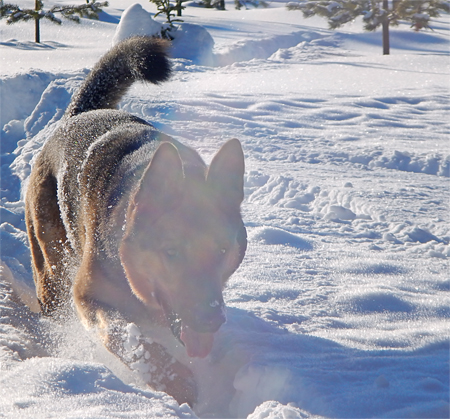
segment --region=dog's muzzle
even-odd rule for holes
[[[199,305],[193,308],[193,314],[189,323],[188,321],[189,326],[199,333],[215,333],[226,321],[226,308],[224,303],[216,300],[207,304]]]
[[[186,349],[188,356],[204,358],[211,352],[214,339],[214,335],[226,321],[226,310],[224,302],[215,300],[209,303],[195,306],[192,309],[192,313],[185,319],[173,310],[168,308],[167,304],[163,305],[172,333]]]

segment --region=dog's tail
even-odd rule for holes
[[[66,116],[72,116],[92,110],[106,108],[115,109],[121,98],[135,81],[146,81],[157,84],[166,80],[170,77],[171,69],[167,56],[168,42],[157,38],[141,36],[136,36],[128,39],[116,45],[102,57],[89,74],[81,87],[75,94],[66,111]]]

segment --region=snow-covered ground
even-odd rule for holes
[[[221,328],[210,357],[192,362],[201,388],[201,399],[193,411],[185,405],[179,407],[171,397],[146,388],[74,320],[59,325],[40,318],[17,300],[8,280],[10,271],[25,284],[32,285],[20,182],[26,182],[32,160],[60,117],[72,94],[99,56],[109,48],[127,0],[111,0],[101,22],[83,21],[81,26],[65,22],[61,27],[44,22],[41,29],[42,45],[33,44],[33,24],[7,25],[0,20],[1,158],[1,258],[6,264],[0,280],[0,418],[186,418],[191,417],[286,418],[449,418],[450,221],[449,206],[450,153],[449,120],[450,20],[448,14],[433,21],[434,32],[413,32],[405,25],[391,31],[391,56],[381,56],[381,33],[362,33],[360,21],[331,33],[321,19],[304,20],[299,12],[288,12],[282,3],[273,3],[266,9],[216,11],[190,6],[184,11],[184,22],[200,24],[212,35],[215,45],[204,62],[200,57],[174,58],[175,77],[162,86],[135,85],[120,107],[152,122],[156,127],[198,150],[207,162],[227,138],[240,138],[246,155],[244,218],[249,234],[249,246],[245,261],[229,282],[225,297],[228,307],[228,323]],[[150,3],[140,1],[145,10],[156,11]]]

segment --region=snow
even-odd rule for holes
[[[186,42],[193,32],[199,41],[172,51],[175,73],[172,80],[160,86],[135,85],[119,107],[152,122],[159,129],[196,149],[208,162],[226,138],[240,138],[246,157],[245,198],[242,210],[250,241],[244,262],[230,280],[225,293],[228,322],[219,330],[211,356],[191,364],[200,386],[200,402],[192,409],[178,405],[170,396],[144,387],[138,364],[135,371],[128,370],[74,319],[61,323],[41,319],[17,298],[18,293],[36,310],[23,215],[22,186],[26,184],[32,161],[64,112],[73,92],[119,31],[119,18],[129,2],[112,0],[99,22],[82,19],[81,25],[64,21],[61,27],[42,21],[42,46],[33,44],[33,24],[7,25],[0,20],[1,158],[2,197],[0,204],[1,225],[0,332],[0,416],[26,418],[246,417],[251,418],[449,418],[449,336],[450,300],[449,259],[450,255],[449,190],[450,165],[449,122],[449,15],[430,20],[435,32],[414,32],[406,25],[391,29],[391,56],[381,56],[381,32],[363,33],[359,21],[332,33],[320,18],[303,19],[300,11],[287,11],[283,3],[272,3],[269,8],[235,11],[229,2],[226,12],[186,6],[179,38]],[[148,1],[138,2],[151,15],[157,11]],[[130,350],[139,331],[130,324]]]
[[[116,30],[112,41],[112,45],[115,45],[131,36],[141,35],[154,36],[161,36],[161,32],[163,25],[152,18],[151,14],[144,10],[140,4],[136,3],[127,8],[122,15]]]

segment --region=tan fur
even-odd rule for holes
[[[228,278],[241,263],[246,247],[246,234],[239,208],[243,198],[244,157],[238,140],[229,140],[217,154],[208,168],[195,151],[160,133],[144,121],[129,114],[111,109],[98,109],[103,103],[98,103],[89,111],[89,102],[83,97],[96,98],[88,91],[95,77],[108,77],[108,71],[114,71],[113,61],[135,47],[139,54],[161,54],[163,49],[157,41],[140,38],[108,53],[76,96],[56,133],[48,140],[33,167],[26,195],[26,221],[38,300],[43,314],[52,315],[72,301],[84,326],[96,328],[106,347],[131,368],[144,368],[149,386],[169,392],[179,402],[195,403],[197,392],[193,374],[186,365],[190,356],[206,357],[211,349],[213,335],[225,320],[222,291]],[[131,324],[140,332],[134,338],[134,351],[129,349]],[[83,109],[77,115],[72,109]]]

